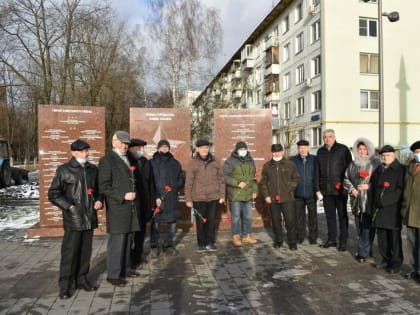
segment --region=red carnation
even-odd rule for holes
[[[280,194],[279,196],[278,193],[275,197],[275,201],[278,202],[281,200]]]
[[[360,170],[359,172],[359,176],[364,179],[368,178],[370,175],[370,173],[363,170]]]
[[[384,181],[383,186],[386,188],[390,186],[390,183],[388,181]]]
[[[159,207],[157,207],[156,209],[155,207],[154,213],[157,214],[161,212],[159,211],[161,211]]]
[[[92,188],[88,188],[87,191],[88,196],[89,195],[93,195],[94,189]]]
[[[335,185],[335,188],[338,190],[340,190],[342,186],[342,183],[341,182],[337,182]]]
[[[207,222],[207,218],[204,218],[203,216],[202,221],[204,224]]]
[[[172,190],[171,186],[167,185],[163,188],[168,192],[171,192]]]
[[[131,164],[130,169],[133,173],[136,169],[137,168],[133,165],[132,166]]]

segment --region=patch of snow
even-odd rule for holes
[[[287,279],[296,277],[303,276],[310,273],[310,271],[308,270],[296,269],[292,268],[290,269],[285,269],[279,272],[277,272],[273,275],[273,279],[276,279],[287,280]]]

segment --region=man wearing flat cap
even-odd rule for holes
[[[139,184],[136,179],[140,177],[138,168],[133,158],[127,153],[130,142],[130,135],[125,131],[119,130],[114,133],[112,137],[112,150],[99,160],[99,191],[105,195],[108,241],[107,249],[107,281],[113,285],[118,286],[124,286],[127,282],[125,277],[135,277],[139,275],[131,264],[131,258],[130,251],[132,244],[133,232],[138,231],[139,229],[136,197],[137,187]]]
[[[410,150],[414,153],[414,158],[409,163],[407,167],[405,182],[405,187],[403,199],[402,214],[404,224],[407,226],[407,251],[409,259],[409,262],[411,269],[405,276],[414,280],[420,284],[420,192],[420,141],[416,141],[410,146]]]
[[[317,244],[318,232],[317,209],[316,196],[321,196],[319,189],[317,163],[316,156],[309,153],[309,142],[302,139],[297,142],[298,154],[290,158],[290,159],[295,165],[300,176],[299,184],[294,192],[296,211],[296,215],[297,237],[298,243],[302,243],[306,236],[306,224],[308,227],[308,239],[310,244]],[[308,220],[306,220],[306,207],[307,211]]]
[[[210,142],[206,139],[201,139],[196,141],[196,155],[188,162],[185,189],[185,199],[187,207],[195,209],[196,226],[197,234],[198,252],[211,251],[216,251],[216,217],[218,205],[224,202],[225,196],[225,185],[222,167],[219,161],[209,152],[210,148]]]
[[[278,248],[282,246],[283,242],[282,215],[286,225],[289,250],[297,250],[297,245],[296,214],[294,196],[294,192],[299,182],[299,174],[294,163],[289,160],[284,158],[283,148],[281,144],[273,144],[271,147],[272,159],[264,164],[260,183],[261,193],[267,203],[270,207],[272,221],[273,241],[274,248]]]
[[[404,186],[405,167],[395,158],[395,150],[391,145],[386,145],[381,148],[379,152],[381,156],[382,164],[374,170],[368,192],[368,197],[367,214],[371,216],[373,225],[376,229],[377,239],[379,252],[382,260],[376,267],[384,269],[391,273],[399,273],[403,260],[401,235],[402,223],[401,209]]]
[[[135,175],[140,175],[135,181],[141,184],[136,186],[137,190],[136,192],[137,196],[136,200],[138,212],[138,218],[140,229],[134,233],[134,243],[131,250],[131,260],[133,268],[137,268],[140,264],[144,262],[143,253],[144,243],[147,227],[146,229],[147,223],[150,220],[154,203],[152,202],[154,194],[153,179],[150,160],[146,155],[144,149],[147,144],[147,142],[141,139],[131,138],[129,146],[129,151],[131,155],[136,162],[136,166],[140,172],[135,172]]]
[[[88,162],[89,148],[89,144],[82,140],[78,139],[70,145],[72,157],[68,162],[58,167],[48,192],[48,198],[50,202],[62,210],[64,233],[61,250],[61,256],[59,278],[60,298],[65,299],[70,298],[74,293],[74,288],[83,289],[86,291],[92,291],[97,289],[96,285],[90,283],[87,277],[89,271],[92,246],[93,230],[98,227],[98,220],[96,211],[102,208],[103,196],[99,194],[97,182],[98,178],[98,170],[96,166]]]

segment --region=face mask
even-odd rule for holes
[[[247,155],[248,151],[246,150],[240,150],[239,152],[238,150],[238,155],[241,157],[245,157]]]
[[[84,159],[80,158],[76,158],[77,162],[82,165],[83,165],[89,160],[86,158]]]
[[[420,153],[416,153],[415,155],[414,153],[414,157],[417,163],[420,163]]]
[[[277,162],[283,159],[281,158],[283,157],[273,157],[273,160]]]
[[[144,156],[144,152],[140,150],[139,150],[137,151],[136,152],[137,158],[139,159]]]

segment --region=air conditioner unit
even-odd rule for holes
[[[305,81],[305,86],[307,87],[311,87],[312,85],[312,79],[311,78],[307,78]]]
[[[318,5],[311,4],[309,7],[309,12],[311,15],[315,15],[318,11]]]

